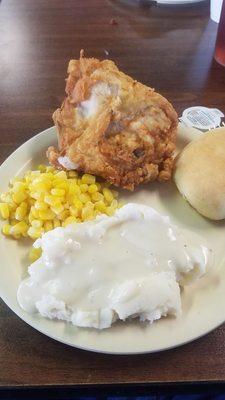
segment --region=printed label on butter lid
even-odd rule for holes
[[[188,127],[193,127],[202,130],[207,130],[212,129],[218,127],[224,126],[224,123],[220,121],[224,116],[224,115],[220,110],[216,109],[212,109],[200,106],[195,106],[184,110],[182,116],[178,119],[182,122]]]

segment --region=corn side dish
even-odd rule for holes
[[[64,227],[71,223],[77,222],[81,222],[95,218],[99,214],[104,213],[108,215],[112,215],[118,207],[117,192],[109,188],[109,184],[105,182],[101,183],[97,182],[95,176],[88,174],[79,174],[75,171],[59,171],[50,166],[39,165],[38,170],[26,172],[23,178],[16,177],[10,181],[9,188],[7,192],[1,194],[0,211],[1,217],[8,222],[2,226],[2,234],[18,239],[22,237],[28,237],[34,240],[40,237],[43,233],[60,226]],[[30,255],[31,261],[39,256],[38,249],[32,249]]]

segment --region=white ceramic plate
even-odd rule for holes
[[[183,290],[182,295],[183,314],[179,319],[165,318],[151,325],[141,325],[136,321],[128,323],[115,323],[112,328],[101,331],[78,328],[64,322],[48,320],[37,315],[29,315],[20,308],[17,302],[16,294],[19,283],[26,273],[28,262],[26,258],[31,242],[23,243],[8,239],[0,235],[0,294],[5,303],[22,319],[34,328],[52,338],[69,345],[88,350],[118,354],[129,354],[151,352],[163,350],[180,345],[200,337],[223,323],[225,319],[225,251],[224,244],[225,224],[221,222],[214,223],[202,217],[189,206],[178,193],[173,183],[147,185],[133,193],[121,192],[121,196],[130,201],[143,203],[153,207],[163,214],[169,215],[173,223],[191,232],[202,235],[208,243],[214,254],[214,265],[206,275],[197,282]],[[4,162],[0,168],[1,191],[6,190],[10,178],[34,167],[41,162],[46,162],[45,156],[46,148],[56,142],[55,128],[51,128],[34,137],[19,148]],[[199,131],[179,127],[179,146],[183,147],[190,139],[198,136]]]

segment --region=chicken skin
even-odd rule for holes
[[[61,169],[74,169],[100,176],[116,186],[132,190],[141,183],[146,183],[154,180],[165,181],[170,180],[173,164],[173,154],[175,145],[177,126],[177,115],[173,107],[166,99],[151,88],[141,84],[119,70],[113,61],[107,60],[100,61],[94,58],[85,58],[81,50],[80,60],[70,60],[68,71],[68,77],[66,87],[66,97],[61,107],[54,112],[53,119],[57,129],[58,137],[58,150],[52,147],[48,148],[47,155],[51,164]]]

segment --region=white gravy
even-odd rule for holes
[[[57,228],[44,234],[42,238],[35,241],[35,247],[42,247],[42,256],[29,267],[29,277],[22,281],[19,287],[17,296],[20,306],[29,313],[38,312],[45,317],[65,320],[82,327],[107,328],[117,319],[125,319],[138,316],[142,321],[147,320],[151,322],[167,315],[178,315],[181,311],[180,286],[199,277],[205,272],[208,261],[208,250],[204,245],[192,246],[171,222],[169,218],[160,214],[152,208],[139,204],[129,203],[118,210],[113,217],[99,216],[94,220],[79,224],[73,224],[63,228]]]

